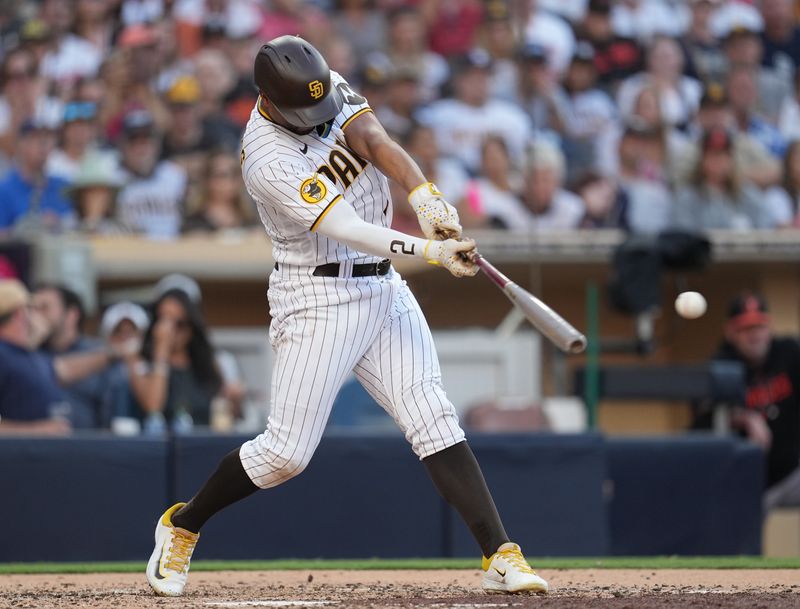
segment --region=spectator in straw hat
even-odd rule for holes
[[[78,223],[77,229],[83,233],[105,235],[122,233],[126,231],[125,227],[115,219],[116,197],[122,183],[116,160],[108,153],[96,151],[86,157],[81,165],[68,192],[77,215]]]

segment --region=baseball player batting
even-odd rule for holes
[[[213,514],[259,490],[274,487],[301,473],[308,464],[322,436],[334,399],[347,376],[353,371],[368,393],[391,415],[426,468],[439,492],[462,516],[483,552],[482,588],[489,592],[547,592],[548,584],[533,571],[516,544],[510,542],[482,474],[444,390],[431,333],[419,305],[388,259],[413,256],[441,266],[456,276],[474,276],[479,269],[467,255],[476,250],[473,240],[462,240],[458,214],[412,160],[385,132],[363,97],[354,92],[341,76],[331,71],[321,53],[300,37],[282,36],[262,46],[255,59],[254,76],[260,95],[243,135],[241,156],[243,178],[273,245],[276,264],[269,281],[270,339],[276,355],[272,378],[272,406],[266,431],[225,456],[209,479],[189,502],[175,504],[160,517],[155,532],[155,547],[147,567],[147,580],[158,595],[181,596],[186,583],[192,554],[203,525]],[[391,229],[392,212],[387,176],[404,187],[426,238],[417,238]]]

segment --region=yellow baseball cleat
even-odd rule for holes
[[[191,556],[200,535],[172,525],[171,516],[186,504],[178,503],[167,510],[158,521],[155,531],[155,548],[148,562],[146,573],[148,582],[156,594],[163,596],[181,596],[188,577]]]
[[[521,552],[520,547],[516,544],[508,542],[500,546],[495,554],[488,558],[483,557],[482,566],[484,572],[482,580],[482,589],[488,593],[507,593],[530,592],[545,594],[549,589],[548,583],[540,577],[536,573],[530,566]]]

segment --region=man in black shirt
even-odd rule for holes
[[[800,505],[800,399],[800,343],[792,338],[779,338],[772,335],[767,305],[762,297],[746,292],[731,302],[725,327],[725,338],[714,359],[740,361],[745,367],[746,395],[744,408],[735,410],[731,418],[733,426],[749,439],[767,450],[767,488],[764,508],[769,509],[779,506]],[[698,409],[695,413],[695,427],[710,427],[710,413]]]

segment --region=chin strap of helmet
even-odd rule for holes
[[[325,138],[329,134],[333,124],[333,120],[331,120],[316,126],[316,131],[320,138]]]

